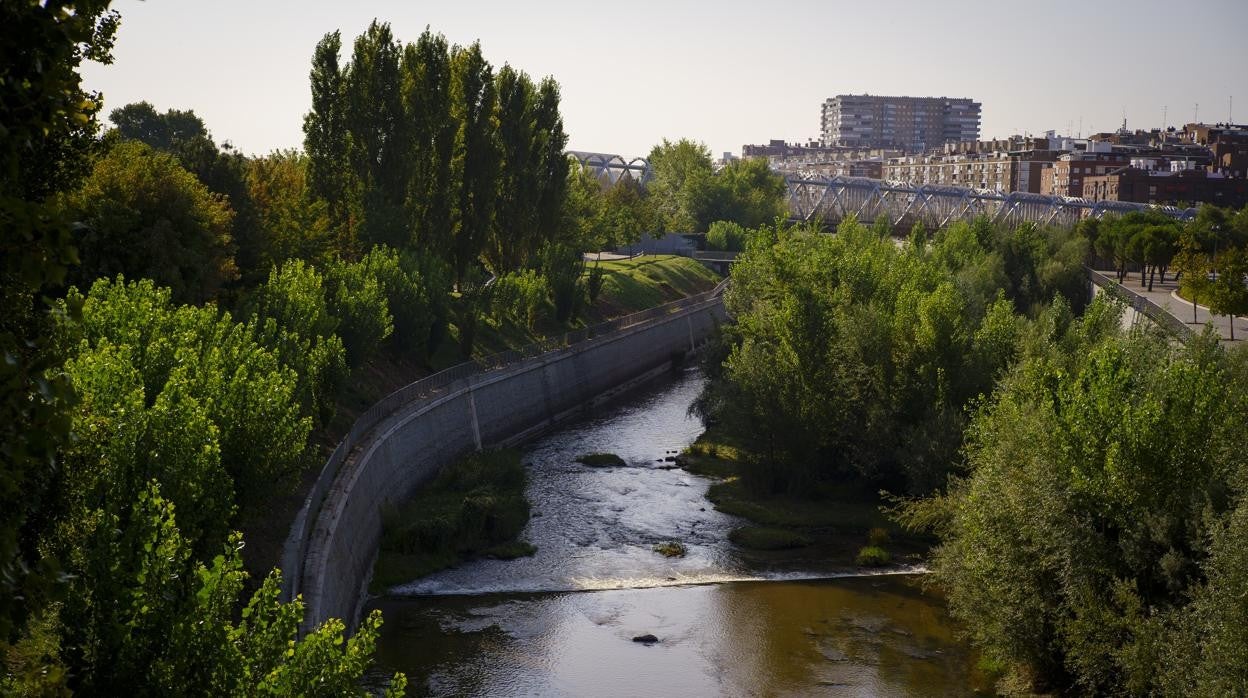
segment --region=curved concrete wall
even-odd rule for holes
[[[394,411],[355,446],[334,479],[310,527],[305,545],[298,547],[302,572],[297,588],[307,605],[304,627],[313,627],[331,617],[341,617],[354,628],[381,536],[383,506],[401,503],[444,465],[476,448],[517,443],[584,409],[612,391],[663,370],[674,357],[699,345],[725,316],[722,300],[716,297],[673,313],[494,371],[468,376],[449,385],[436,395],[414,400]]]

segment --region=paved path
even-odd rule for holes
[[[1213,323],[1225,341],[1229,341],[1230,333],[1230,317],[1218,315],[1212,317],[1205,306],[1198,306],[1196,312],[1196,321],[1193,322],[1192,304],[1178,297],[1177,292],[1178,285],[1168,273],[1165,284],[1155,280],[1152,291],[1140,286],[1138,272],[1129,275],[1122,287],[1146,298],[1169,312],[1199,333],[1205,324]],[[1248,319],[1240,317],[1235,319],[1234,332],[1236,342],[1248,341]],[[1110,279],[1116,279],[1116,272],[1112,270],[1097,270]]]

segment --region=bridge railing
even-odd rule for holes
[[[709,291],[529,344],[521,348],[497,353],[455,365],[409,384],[387,395],[361,414],[327,459],[293,523],[283,548],[281,567],[283,574],[283,595],[286,600],[294,598],[299,592],[309,540],[324,501],[343,465],[357,445],[392,414],[402,407],[418,400],[433,398],[453,384],[470,377],[506,367],[545,353],[575,345],[636,325],[709,302],[722,295],[729,281],[725,279]]]

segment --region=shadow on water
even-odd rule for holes
[[[535,556],[518,560],[479,560],[401,586],[372,604],[386,615],[377,655],[381,669],[407,671],[415,692],[436,695],[700,696],[705,695],[971,695],[973,657],[957,639],[940,599],[921,590],[917,577],[909,575],[806,579],[821,573],[810,569],[759,569],[738,558],[726,535],[740,521],[715,510],[703,499],[709,481],[673,468],[662,458],[694,441],[703,426],[686,409],[703,385],[698,372],[689,371],[609,411],[541,438],[525,450],[530,469],[529,495],[535,514],[523,536],[539,548]],[[593,469],[574,462],[578,455],[593,452],[616,452],[629,466]],[[663,558],[652,547],[663,540],[681,540],[689,551],[684,558]],[[653,645],[632,642],[633,637],[651,632],[661,640]]]

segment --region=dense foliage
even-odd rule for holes
[[[1238,437],[1248,425],[1248,386],[1244,351],[1228,353],[1206,336],[1183,348],[1152,334],[1120,334],[1117,309],[1099,301],[1077,320],[1056,305],[1041,318],[1018,366],[1002,381],[991,401],[976,413],[967,434],[966,474],[952,481],[944,496],[908,507],[912,521],[933,525],[944,541],[935,554],[935,571],[955,614],[963,619],[989,660],[1020,683],[1029,680],[1090,693],[1230,695],[1248,689],[1244,660],[1248,649],[1248,604],[1243,599],[1246,493],[1248,461]]]
[[[1234,213],[1208,211],[1184,225],[1145,213],[1087,223],[1072,231],[956,223],[931,236],[918,227],[904,244],[885,236],[886,228],[845,222],[834,237],[782,226],[751,231],[735,267],[727,304],[739,320],[700,407],[732,433],[747,434],[754,453],[745,476],[763,491],[818,493],[827,482],[867,482],[927,497],[895,499],[900,522],[940,536],[931,562],[935,579],[1003,692],[1146,695],[1238,695],[1248,689],[1248,604],[1243,593],[1248,575],[1248,458],[1238,440],[1248,426],[1248,350],[1222,348],[1210,331],[1184,346],[1154,330],[1122,330],[1122,307],[1105,295],[1088,304],[1081,265],[1091,248],[1141,271],[1140,285],[1172,263],[1157,241],[1177,240],[1176,270],[1228,295],[1245,291]],[[871,547],[860,550],[860,566],[880,561]],[[716,236],[729,241],[738,231],[720,225]]]
[[[1081,306],[1087,298],[1079,267],[1084,245],[1068,233],[1031,228],[1002,229],[982,222],[956,224],[940,232],[930,243],[920,237],[903,246],[849,218],[832,237],[802,228],[764,227],[752,232],[746,252],[736,261],[727,303],[736,321],[732,350],[723,365],[724,380],[715,381],[701,404],[714,418],[738,425],[759,437],[766,455],[758,465],[759,485],[776,492],[805,490],[821,481],[860,477],[897,490],[925,492],[942,484],[957,454],[968,407],[1010,363],[1022,324],[1018,313],[1058,294]]]
[[[677,232],[706,232],[715,221],[730,221],[749,228],[769,223],[784,213],[785,182],[782,177],[771,171],[766,160],[755,158],[730,161],[718,172],[714,171],[709,150],[705,145],[684,139],[674,142],[665,139],[650,152],[648,160],[653,171],[653,178],[649,185],[656,217],[664,229]]]
[[[526,330],[574,323],[587,298],[583,251],[654,230],[645,188],[630,180],[605,188],[567,160],[557,83],[487,63],[479,46],[453,47],[431,31],[405,46],[378,22],[356,39],[345,63],[337,33],[326,36],[313,55],[311,112],[305,121],[306,151],[247,156],[214,139],[195,112],[135,103],[112,110],[113,132],[98,134],[99,96],[83,92],[77,71],[82,60],[107,61],[118,19],[105,2],[21,2],[0,9],[0,131],[0,220],[4,225],[1,331],[4,433],[0,496],[0,685],[2,693],[342,695],[356,692],[381,620],[370,617],[348,641],[338,620],[297,636],[303,605],[278,603],[278,572],[245,585],[238,527],[253,531],[275,499],[290,492],[311,463],[352,378],[381,354],[428,367],[453,321],[463,353],[471,356],[476,327],[506,322]]]
[[[59,449],[70,441],[68,406],[73,398],[67,382],[54,369],[60,358],[47,349],[48,302],[78,257],[72,243],[71,228],[55,199],[76,187],[89,171],[89,157],[95,146],[100,95],[84,92],[78,70],[83,61],[109,62],[118,19],[106,0],[79,2],[68,8],[64,3],[17,0],[0,4],[0,309],[0,495],[0,643],[8,642],[31,614],[56,595],[57,562],[36,549],[41,530],[47,523],[38,511],[59,470]]]
[[[85,226],[76,242],[83,262],[74,272],[75,282],[89,285],[94,279],[122,274],[132,278],[149,278],[173,290],[176,300],[201,302],[216,297],[223,285],[237,277],[231,233],[234,214],[224,197],[214,194],[170,154],[154,151],[139,142],[120,142],[98,160],[84,186],[70,197],[69,212]]]

